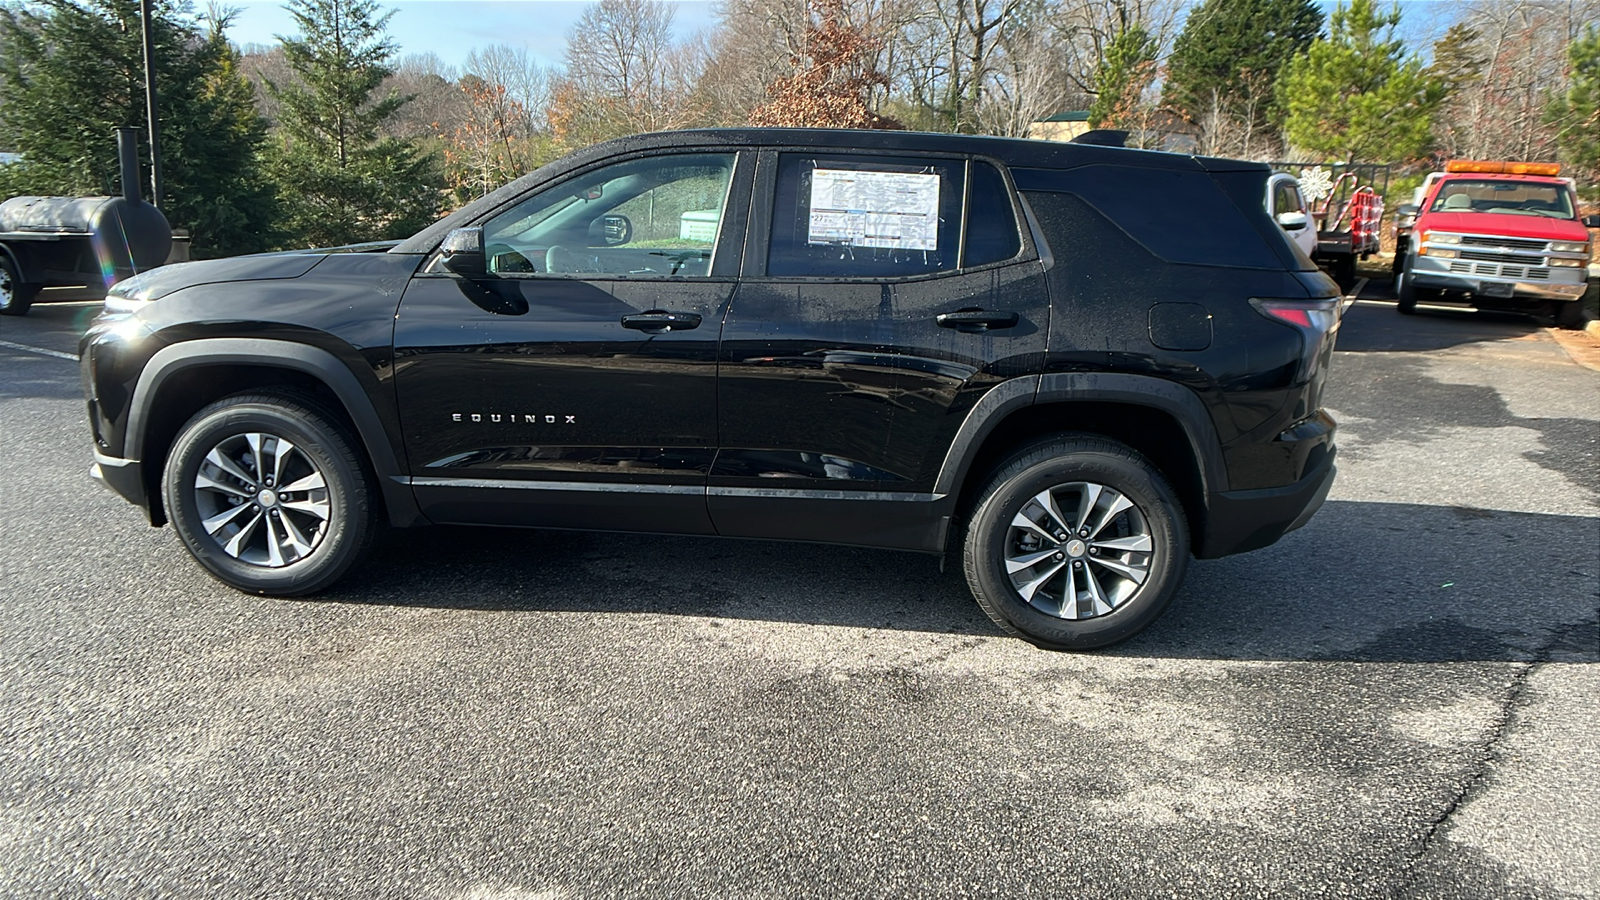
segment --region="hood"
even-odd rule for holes
[[[150,302],[181,289],[212,283],[296,278],[308,272],[328,255],[327,250],[267,254],[177,263],[149,270],[115,284],[108,293],[108,297]]]
[[[1545,216],[1471,212],[1441,212],[1428,212],[1418,218],[1415,227],[1417,231],[1428,230],[1532,239],[1564,241],[1583,241],[1588,239],[1588,231],[1578,220],[1550,218]]]

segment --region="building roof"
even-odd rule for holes
[[[1036,121],[1047,122],[1087,122],[1091,113],[1087,110],[1071,110],[1057,113]]]

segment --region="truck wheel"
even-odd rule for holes
[[[0,315],[22,316],[27,314],[37,291],[37,285],[23,284],[19,274],[9,259],[0,253]]]
[[[1554,320],[1557,327],[1568,330],[1581,330],[1585,327],[1587,320],[1581,300],[1555,301]]]
[[[1105,646],[1130,637],[1152,623],[1169,604],[1183,576],[1189,550],[1185,517],[1174,492],[1153,465],[1128,446],[1092,436],[1059,437],[1021,450],[995,472],[982,491],[965,536],[963,562],[968,583],[981,608],[1003,629],[1046,649],[1081,650]]]
[[[1354,286],[1356,279],[1356,261],[1354,255],[1342,255],[1335,258],[1331,261],[1332,276],[1342,291],[1347,292]]]
[[[1397,309],[1401,314],[1410,315],[1415,314],[1418,300],[1417,290],[1412,281],[1408,266],[1396,276],[1395,285],[1395,290],[1398,302]]]
[[[166,460],[163,488],[166,508],[184,546],[211,575],[246,592],[282,596],[313,594],[341,577],[363,554],[378,527],[371,483],[350,439],[335,417],[302,398],[257,394],[227,397],[202,409],[181,430]]]

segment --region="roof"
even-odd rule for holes
[[[1060,122],[1087,122],[1091,113],[1087,110],[1073,110],[1060,112],[1036,121],[1049,123]]]

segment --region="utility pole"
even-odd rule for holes
[[[153,0],[140,0],[141,11],[148,129],[150,151],[152,204],[159,209],[162,205],[162,192],[163,186],[158,121],[158,100],[155,76],[154,43],[152,16]]]

